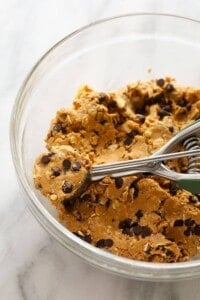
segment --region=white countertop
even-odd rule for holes
[[[59,245],[38,223],[29,211],[19,190],[10,153],[9,136],[9,123],[11,110],[18,90],[27,73],[40,56],[51,46],[66,35],[83,25],[100,18],[128,12],[150,11],[174,13],[200,19],[200,1],[185,1],[115,0],[7,0],[1,0],[0,5],[0,120],[0,148],[1,158],[0,189],[0,300],[32,300],[89,299],[102,300],[157,299],[161,300],[170,299],[191,299],[195,300],[200,298],[200,279],[175,283],[153,283],[130,280],[109,274],[91,267]]]

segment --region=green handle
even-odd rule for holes
[[[181,179],[177,181],[177,184],[180,188],[185,189],[194,194],[199,194],[200,192],[200,179]]]

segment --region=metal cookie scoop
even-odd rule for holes
[[[187,190],[195,194],[200,193],[200,119],[180,131],[169,140],[163,147],[147,158],[128,160],[93,166],[80,184],[80,188],[75,192],[76,196],[80,195],[86,187],[89,182],[97,181],[107,176],[109,176],[113,178],[132,175],[140,173],[150,173],[161,176],[176,182],[179,187]],[[165,161],[181,157],[188,157],[189,165],[188,173],[178,173],[168,168],[164,163]],[[187,151],[177,152],[172,151],[179,145],[186,146]],[[196,168],[194,164],[194,163],[196,163]]]

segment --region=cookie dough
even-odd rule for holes
[[[61,108],[51,123],[46,139],[46,150],[36,160],[33,173],[35,186],[56,206],[61,223],[77,236],[85,241],[114,254],[137,260],[156,262],[179,262],[188,260],[200,252],[200,196],[178,188],[174,183],[164,178],[148,174],[144,174],[114,179],[107,177],[100,181],[84,185],[81,195],[76,195],[77,188],[81,186],[90,167],[94,165],[116,161],[141,158],[149,156],[165,144],[180,129],[200,117],[200,89],[179,86],[175,81],[168,78],[130,84],[117,92],[109,93],[97,92],[86,86],[80,89],[76,96],[71,109]],[[188,162],[186,157],[168,162],[169,167],[179,172],[187,172]]]

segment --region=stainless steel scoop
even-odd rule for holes
[[[200,193],[200,168],[199,171],[199,175],[197,172],[192,174],[184,173],[179,173],[172,170],[167,167],[164,163],[165,161],[181,157],[190,157],[199,156],[200,161],[200,147],[197,149],[186,151],[173,153],[173,150],[179,145],[180,145],[189,138],[194,137],[200,139],[200,121],[198,120],[180,131],[169,140],[165,145],[152,155],[147,158],[129,160],[105,164],[93,166],[93,168],[89,171],[88,178],[91,181],[96,181],[101,179],[106,176],[109,176],[114,178],[124,176],[128,176],[140,173],[150,173],[164,177],[176,182],[179,187],[187,190],[192,193],[196,194]]]

